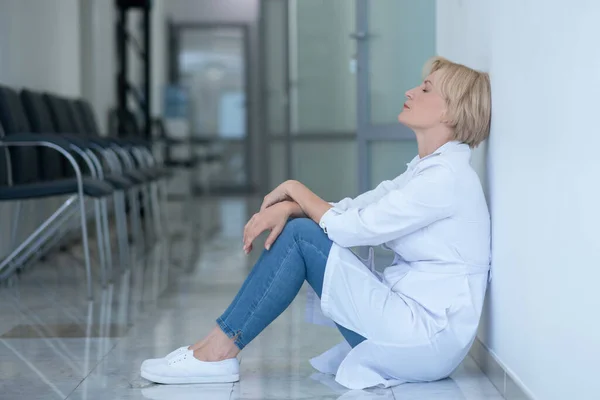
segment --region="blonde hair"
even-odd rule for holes
[[[453,139],[468,144],[471,148],[475,148],[489,136],[491,120],[491,88],[489,74],[475,70],[460,64],[454,63],[442,57],[434,57],[427,62],[424,69],[424,76],[440,71],[436,80],[436,84],[448,106],[449,125],[453,130]]]

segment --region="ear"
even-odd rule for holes
[[[441,123],[442,123],[449,126],[453,124],[453,120],[451,116],[449,114],[447,109],[444,109],[441,116]]]

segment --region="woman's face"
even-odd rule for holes
[[[446,103],[436,86],[436,78],[439,72],[439,70],[428,76],[421,85],[410,90],[405,93],[407,99],[401,112],[398,117],[399,122],[414,130],[423,130],[431,128],[442,123],[447,108]]]

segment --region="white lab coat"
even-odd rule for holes
[[[466,144],[450,141],[431,155],[421,159],[417,156],[408,165],[406,172],[393,180],[383,182],[373,190],[357,197],[340,201],[321,218],[320,225],[334,243],[328,257],[321,300],[310,289],[307,310],[310,322],[334,321],[368,339],[352,349],[345,341],[310,361],[319,372],[336,374],[336,381],[351,390],[377,386],[388,387],[403,383],[438,380],[447,377],[463,360],[475,336],[483,304],[490,264],[490,217],[479,179],[470,165],[471,150]],[[395,253],[394,262],[381,273],[372,270],[372,258],[364,262],[351,251],[349,247],[382,245]]]

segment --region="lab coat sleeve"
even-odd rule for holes
[[[336,210],[341,211],[345,211],[352,208],[359,208],[364,207],[369,204],[378,200],[385,195],[391,190],[393,189],[394,185],[392,181],[382,181],[377,187],[372,190],[366,192],[354,198],[347,197],[338,202],[329,202]]]
[[[343,211],[333,208],[327,211],[320,220],[320,225],[331,240],[342,247],[367,246],[376,246],[407,235],[451,215],[453,206],[455,178],[449,168],[441,164],[432,164],[419,170],[404,187],[392,190],[376,201],[363,207],[351,208]]]

